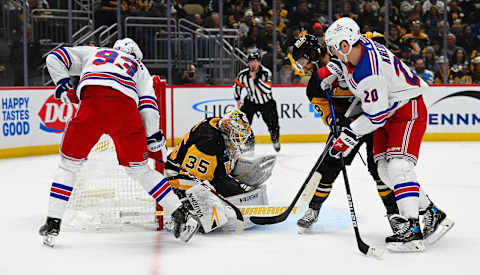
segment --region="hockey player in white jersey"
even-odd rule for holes
[[[63,47],[51,52],[45,60],[52,79],[56,84],[55,97],[65,103],[81,101],[78,111],[67,123],[60,150],[60,162],[52,181],[46,222],[39,231],[45,245],[53,246],[55,237],[59,234],[61,222],[78,173],[90,151],[102,134],[110,135],[115,144],[119,164],[125,167],[127,174],[138,181],[151,196],[171,214],[175,223],[174,230],[175,237],[187,242],[199,228],[198,221],[182,204],[178,198],[171,190],[171,186],[162,174],[150,168],[147,164],[148,157],[164,162],[167,158],[164,134],[159,128],[159,113],[151,76],[145,66],[141,61],[143,56],[139,47],[131,38],[117,40],[113,48],[101,48],[85,46],[75,47]],[[69,77],[80,75],[78,86],[74,92]]]
[[[427,123],[427,112],[422,95],[428,85],[413,72],[384,46],[371,40],[361,36],[359,27],[355,21],[349,18],[339,18],[326,30],[325,39],[328,51],[340,59],[344,77],[350,89],[356,97],[360,98],[363,114],[342,131],[332,147],[330,154],[336,156],[348,154],[363,135],[373,132],[374,158],[378,163],[378,172],[383,181],[394,191],[400,213],[391,217],[398,225],[398,233],[386,238],[388,249],[395,251],[421,251],[425,249],[424,238],[428,244],[435,242],[453,226],[454,222],[447,218],[445,213],[439,209],[430,201],[421,188],[414,171],[422,138],[425,132]],[[419,211],[425,211],[423,233],[419,223]]]

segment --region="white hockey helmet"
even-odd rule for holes
[[[325,34],[325,40],[329,54],[333,55],[332,47],[334,49],[344,56],[346,62],[347,60],[347,55],[349,55],[352,49],[352,46],[361,38],[360,28],[356,22],[352,19],[347,17],[342,17],[331,24],[328,28]],[[351,46],[347,53],[342,53],[340,45],[344,40]]]
[[[142,60],[143,58],[143,54],[136,42],[133,39],[129,38],[125,38],[116,41],[113,47],[114,49],[119,50],[125,53],[135,56],[138,60]]]

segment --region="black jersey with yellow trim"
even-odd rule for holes
[[[200,180],[208,180],[217,190],[221,195],[227,195],[240,193],[243,191],[237,183],[231,182],[230,172],[230,155],[221,132],[218,127],[219,117],[214,117],[199,122],[189,131],[185,134],[181,141],[174,149],[168,157],[170,161],[179,164],[186,170]],[[179,171],[174,166],[167,163],[166,168]]]
[[[318,113],[321,115],[324,124],[328,126],[327,119],[330,115],[330,109],[327,97],[326,92],[321,89],[317,77],[313,76],[309,80],[306,91],[306,94],[310,102]],[[351,91],[347,89],[343,89],[337,86],[332,93],[331,96],[334,104],[335,112],[337,115],[344,115],[346,111],[352,103],[354,96]]]

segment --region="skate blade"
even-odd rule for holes
[[[432,245],[438,241],[441,238],[454,226],[455,222],[447,218],[446,218],[438,225],[437,230],[436,230],[429,236],[425,239],[427,245]]]
[[[307,234],[312,233],[312,228],[310,227],[307,228],[299,226],[298,227],[297,233],[301,235],[303,234]]]
[[[201,224],[194,219],[192,219],[188,221],[187,222],[185,226],[187,228],[181,233],[179,238],[180,238],[181,241],[187,243],[199,229]]]
[[[42,242],[44,246],[51,247],[52,249],[55,245],[55,237],[57,236],[47,235],[45,236],[43,236]]]
[[[406,243],[398,242],[387,243],[387,249],[393,252],[401,252],[405,253],[412,252],[421,252],[425,250],[425,245],[423,240],[414,240],[416,241],[411,241]]]

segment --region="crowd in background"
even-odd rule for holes
[[[388,12],[390,23],[385,31],[385,12],[384,1],[372,1],[344,0],[333,2],[333,20],[342,17],[350,17],[358,22],[363,33],[371,32],[384,34],[388,31],[388,39],[386,43],[389,49],[413,69],[420,76],[429,83],[443,83],[444,79],[449,83],[480,83],[480,20],[480,0],[448,0],[446,22],[444,18],[444,1],[434,0],[419,1],[409,0],[391,0]],[[273,24],[273,0],[223,0],[223,19],[219,16],[219,0],[171,0],[171,8],[168,13],[176,19],[185,18],[202,27],[209,28],[219,28],[222,19],[225,28],[238,29],[241,41],[240,46],[245,53],[257,48],[263,52],[262,63],[272,70],[275,61],[278,74],[278,83],[300,83],[308,81],[308,65],[306,74],[295,73],[287,56],[300,32],[304,30],[315,35],[321,44],[329,21],[327,0],[276,0],[277,28]],[[167,17],[167,0],[121,0],[121,16],[144,16]],[[117,21],[117,0],[94,0],[96,26],[108,25]],[[30,8],[51,8],[66,9],[68,1],[48,0],[28,0]],[[196,68],[189,65],[187,69],[175,73],[175,83],[187,83],[198,82],[197,78],[190,77]],[[444,25],[448,27],[446,57],[443,50]],[[277,34],[276,56],[273,56],[273,31]],[[0,73],[6,70],[6,64],[0,60]]]

